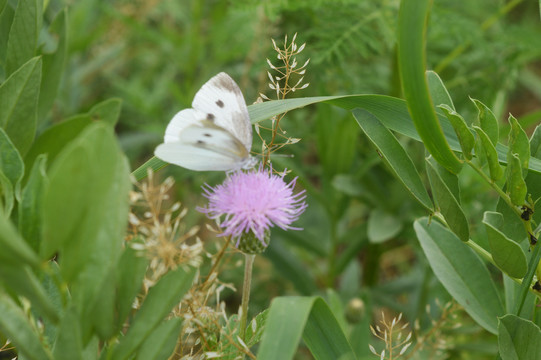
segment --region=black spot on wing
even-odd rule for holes
[[[202,134],[206,137],[212,137],[212,135],[208,133],[207,133]]]
[[[196,144],[197,143],[199,145],[203,145],[206,143],[202,140],[197,140]]]
[[[216,100],[216,104],[221,108],[225,107],[224,106],[224,104],[222,100],[218,100],[217,102]]]
[[[215,119],[215,115],[211,113],[208,113],[207,116],[207,120],[214,121]]]

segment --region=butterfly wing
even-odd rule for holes
[[[205,119],[226,130],[238,139],[244,146],[247,151],[250,151],[252,144],[252,128],[246,104],[240,88],[230,76],[222,72],[210,79],[196,94],[192,103],[192,107],[197,111],[205,114]]]
[[[191,109],[185,109],[177,113],[169,123],[166,129],[164,138],[164,142],[166,143],[179,141],[181,132],[185,128],[189,126],[196,125],[200,125],[205,118],[206,114],[200,112],[196,110],[189,108]]]
[[[200,125],[194,125],[185,127],[180,133],[177,141],[171,142],[167,142],[158,146],[155,151],[155,155],[162,160],[196,171],[227,171],[240,169],[250,158],[248,152],[242,143],[226,130],[205,121]]]

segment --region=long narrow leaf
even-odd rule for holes
[[[268,315],[266,327],[258,353],[257,360],[285,360],[292,359],[302,336],[316,359],[340,360],[355,359],[353,351],[338,323],[324,300],[319,297],[278,297],[273,300]]]
[[[427,81],[425,76],[426,62],[424,51],[428,13],[431,0],[404,0],[401,4],[399,16],[398,41],[398,58],[400,69],[400,74],[405,97],[416,128],[427,149],[438,162],[453,173],[459,173],[462,164],[451,150],[443,132],[437,117],[429,94]]]

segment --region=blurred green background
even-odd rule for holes
[[[395,40],[399,1],[313,0],[159,1],[50,0],[46,12],[49,22],[64,5],[69,4],[69,56],[56,104],[43,128],[74,114],[86,111],[98,102],[113,97],[122,99],[124,105],[116,131],[133,169],[152,157],[154,147],[161,142],[166,125],[177,111],[191,106],[192,97],[202,84],[218,72],[226,71],[239,83],[248,104],[254,103],[261,92],[274,99],[273,92],[268,86],[266,58],[276,61],[271,39],[282,45],[284,37],[297,33],[297,44],[307,43],[298,60],[301,64],[310,58],[305,79],[311,86],[291,96],[311,96],[373,93],[400,97]],[[279,152],[294,157],[276,157],[273,162],[276,169],[288,168],[308,192],[309,208],[297,225],[304,227],[302,232],[274,232],[271,245],[263,257],[256,262],[251,311],[255,313],[267,307],[272,296],[288,294],[324,294],[327,288],[336,289],[335,307],[345,306],[353,298],[363,298],[366,312],[363,321],[373,321],[366,314],[384,308],[395,314],[403,312],[408,322],[419,321],[421,329],[430,329],[430,319],[439,317],[435,299],[445,303],[449,297],[433,275],[417,243],[411,225],[413,219],[426,214],[389,172],[347,111],[326,105],[317,105],[289,113],[281,124],[289,136],[303,139],[300,143],[284,148]],[[473,2],[436,0],[433,4],[427,37],[427,68],[438,72],[451,94],[458,112],[471,122],[477,111],[468,97],[476,98],[490,106],[504,124],[510,111],[529,131],[541,118],[541,38],[538,2],[482,0]],[[194,208],[203,205],[199,187],[206,182],[212,185],[222,181],[224,173],[198,173],[170,166],[159,176],[173,175],[177,181],[175,196],[191,209],[186,219],[187,227],[207,221]],[[455,346],[445,354],[461,358],[475,358],[496,351],[496,342],[460,312],[465,324],[460,333],[448,334]],[[472,236],[476,237],[482,214],[498,199],[466,168],[461,175],[462,203],[473,225]],[[419,168],[423,169],[424,147],[410,139],[400,138]],[[223,280],[240,285],[241,267],[222,273]],[[226,299],[234,312],[239,300],[239,294],[228,293]],[[214,236],[202,230],[200,236],[208,242]],[[254,151],[260,151],[261,144],[255,135]],[[429,317],[425,311],[426,304],[432,304]]]

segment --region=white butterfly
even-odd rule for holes
[[[182,110],[176,114],[167,126],[164,138],[164,143],[159,145],[155,151],[155,156],[164,161],[197,171],[213,170],[218,171],[227,171],[252,168],[256,161],[250,154],[252,142],[252,128],[246,104],[241,91],[233,79],[228,74],[221,72],[205,83],[196,94],[192,103],[192,108]]]

